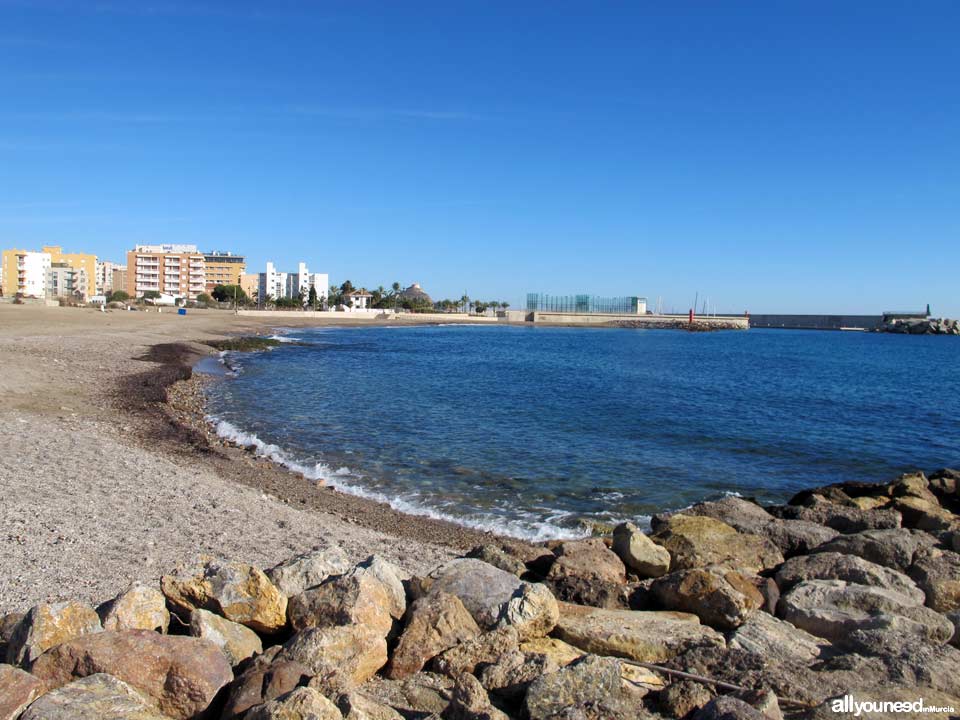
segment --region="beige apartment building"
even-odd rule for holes
[[[259,281],[259,273],[242,273],[239,284],[241,288],[247,296],[247,297],[252,299],[258,291]]]
[[[173,296],[194,299],[206,291],[205,255],[198,252],[195,245],[169,244],[165,245],[138,245],[134,250],[127,252],[127,283],[126,288],[131,297],[142,297],[145,292],[152,291]]]
[[[242,276],[245,272],[245,257],[228,252],[212,252],[205,254],[206,292],[210,294],[217,285],[240,285]]]
[[[66,266],[76,271],[76,287],[75,294],[84,300],[96,294],[97,262],[97,255],[82,253],[64,253],[60,246],[43,246],[41,252],[50,255],[51,266]]]

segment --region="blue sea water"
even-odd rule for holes
[[[643,525],[651,513],[733,493],[780,502],[801,488],[845,480],[883,481],[909,470],[960,466],[960,342],[957,338],[833,332],[757,330],[691,334],[664,330],[430,326],[412,327],[296,329],[285,336],[303,343],[224,358],[236,372],[210,387],[208,407],[220,433],[313,477],[349,491],[391,503],[398,509],[452,519],[470,525],[533,538],[583,534],[587,523],[630,519]]]

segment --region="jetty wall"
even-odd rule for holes
[[[627,322],[633,327],[648,325],[652,327],[659,327],[687,322],[688,315],[625,314],[616,314],[594,313],[584,314],[535,311],[527,315],[532,317],[532,323],[537,324],[600,326],[614,325]],[[697,323],[703,326],[733,327],[747,329],[749,325],[747,316],[695,316]]]
[[[752,328],[802,329],[837,330],[852,328],[867,330],[875,330],[880,328],[882,324],[882,315],[811,315],[759,314],[750,316],[749,321]]]

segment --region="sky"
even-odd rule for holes
[[[369,287],[418,282],[436,299],[461,295],[522,305],[526,292],[640,295],[682,313],[699,297],[721,312],[875,312],[931,306],[934,314],[960,317],[960,4],[951,0],[746,2],[350,2],[119,0],[0,0],[0,248],[55,244],[120,262],[135,243],[185,243],[246,254],[250,272],[270,261],[287,270],[303,259],[313,271]]]

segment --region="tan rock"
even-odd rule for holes
[[[308,687],[299,687],[289,693],[267,703],[252,709],[244,716],[244,720],[342,720],[342,715],[338,708],[328,699],[318,691]]]
[[[479,636],[481,630],[458,597],[440,591],[419,599],[412,605],[406,625],[394,651],[387,674],[391,679],[403,679],[421,671],[429,660],[451,647]]]
[[[882,508],[888,506],[892,500],[888,497],[882,496],[862,496],[860,497],[852,498],[851,501],[856,507],[862,510],[872,510]]]
[[[44,692],[44,685],[39,679],[19,668],[6,664],[0,664],[0,720],[16,720],[27,706]]]
[[[444,716],[449,720],[509,720],[507,715],[492,705],[486,691],[481,684],[473,675],[464,673],[456,678],[452,700]]]
[[[338,546],[335,545],[323,548],[318,548],[285,561],[265,571],[268,578],[288,598],[320,584],[330,577],[346,573],[351,568],[347,554]]]
[[[710,702],[713,696],[706,686],[697,682],[686,680],[681,680],[670,684],[658,697],[658,706],[662,713],[668,717],[683,718]]]
[[[935,548],[926,548],[917,552],[913,564],[907,572],[919,586],[925,595],[925,602],[927,606],[940,613],[947,613],[960,609],[960,556],[956,552],[946,551]]]
[[[404,720],[403,716],[396,710],[388,705],[376,701],[359,692],[355,691],[340,696],[337,700],[337,705],[343,715],[344,720]]]
[[[47,650],[68,640],[85,634],[102,632],[102,627],[98,615],[90,606],[77,602],[63,602],[54,604],[43,604],[32,607],[15,628],[9,642],[7,652],[7,661],[12,665],[27,666]]]
[[[231,666],[235,666],[247,659],[262,652],[262,643],[258,635],[247,627],[230,621],[203,609],[196,609],[190,615],[190,635],[212,642],[222,650]]]
[[[447,650],[435,658],[433,666],[436,671],[455,679],[462,673],[476,674],[478,665],[494,663],[504,655],[518,651],[520,636],[515,627],[505,626],[482,634],[472,640],[466,641]]]
[[[295,661],[308,668],[322,689],[335,689],[345,693],[373,677],[388,661],[386,640],[379,632],[359,625],[319,628],[307,628],[296,633],[283,647],[278,659]]]
[[[344,575],[331,578],[322,584],[290,598],[287,611],[291,627],[297,631],[310,627],[330,627],[344,625],[361,624],[385,637],[390,633],[395,619],[391,613],[392,601],[390,589],[375,573],[359,568]]]
[[[452,678],[428,672],[423,672],[401,681],[392,680],[376,677],[364,685],[357,693],[377,703],[388,706],[399,712],[405,718],[439,718],[450,704],[454,684]]]
[[[587,653],[557,638],[537,638],[520,643],[519,650],[525,654],[542,654],[547,656],[561,668],[583,657]]]
[[[626,658],[642,662],[663,662],[693,647],[708,645],[723,647],[725,643],[723,636],[711,628],[701,625],[696,615],[678,612],[609,610],[560,603],[560,620],[554,632],[555,636],[588,653]]]
[[[744,650],[763,657],[795,661],[800,664],[809,666],[819,659],[823,650],[830,647],[829,643],[787,622],[765,612],[756,612],[729,637],[729,644],[731,648]]]
[[[164,715],[144,696],[128,684],[107,674],[97,674],[79,679],[43,695],[37,700],[20,716],[20,720],[111,720],[121,718],[125,720],[169,720],[168,716]]]
[[[720,630],[731,630],[740,626],[763,605],[763,597],[750,580],[739,573],[724,567],[710,566],[711,567],[677,571],[658,579],[651,585],[651,591],[665,608],[694,613],[704,623]]]
[[[567,717],[574,717],[622,719],[648,717],[642,705],[642,693],[631,692],[624,686],[619,662],[613,658],[590,655],[555,672],[542,675],[529,686],[525,699],[525,706],[530,720],[546,720],[557,717],[563,712],[568,713]]]
[[[126,590],[97,609],[105,630],[152,630],[166,634],[170,619],[164,595],[158,589],[139,583],[135,583]]]
[[[278,632],[286,626],[287,598],[273,585],[262,571],[250,565],[234,562],[209,561],[204,565],[202,573],[188,577],[164,576],[161,580],[161,587],[169,603],[186,618],[194,608],[206,609],[261,633],[270,634]]]
[[[904,527],[914,528],[931,532],[950,531],[958,521],[957,517],[940,506],[938,502],[913,496],[905,496],[894,499],[893,505],[902,515]]]
[[[779,565],[784,559],[778,548],[767,538],[747,533],[739,533],[732,527],[721,521],[705,516],[691,516],[678,514],[670,517],[662,528],[652,536],[652,540],[665,547],[671,555],[671,567],[675,570],[691,569],[711,565],[723,565],[738,571],[756,573]]]
[[[670,554],[666,549],[655,543],[644,533],[630,522],[619,524],[613,531],[613,550],[628,568],[642,578],[652,578],[659,577],[670,571]]]
[[[233,677],[229,664],[220,649],[212,643],[194,637],[162,635],[150,631],[135,630],[131,631],[109,631],[75,637],[51,649],[34,662],[31,671],[49,687],[59,687],[79,678],[104,672],[128,684],[155,703],[163,713],[173,718],[191,718],[203,712],[218,693]]]

